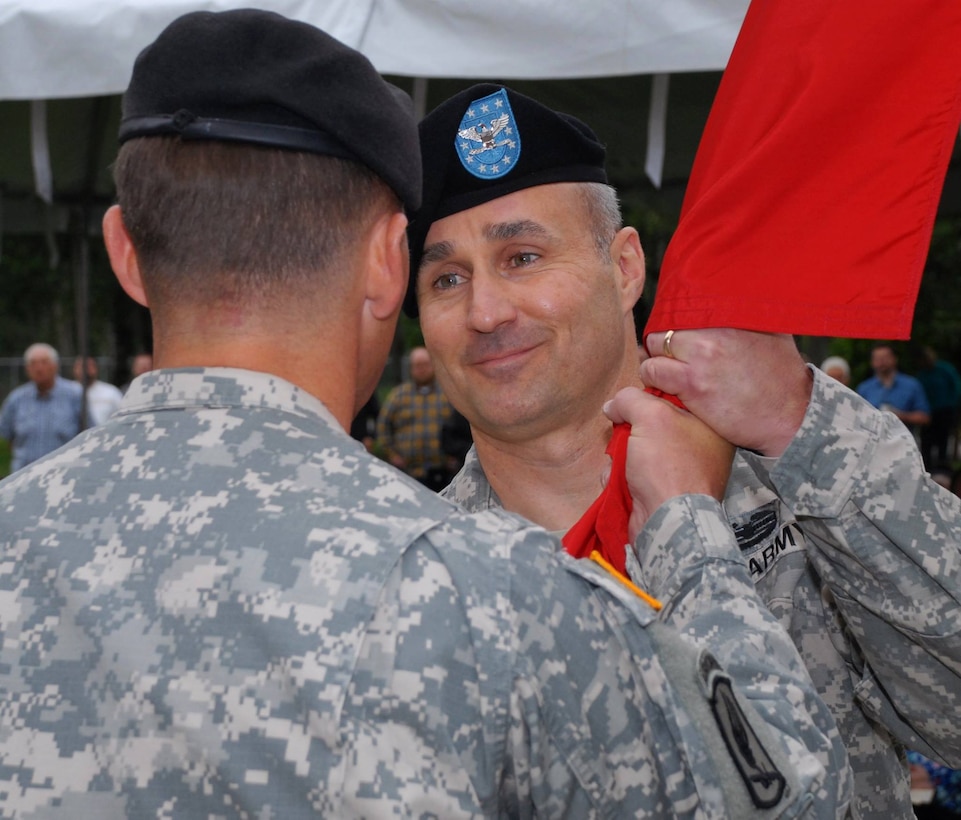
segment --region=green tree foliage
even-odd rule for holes
[[[3,284],[0,300],[0,357],[19,357],[32,342],[42,341],[50,343],[66,358],[79,353],[82,299],[79,303],[81,246],[75,237],[59,236],[52,247],[45,237],[37,235],[3,236],[0,248],[0,280]],[[87,349],[92,355],[114,357],[119,365],[118,371],[108,375],[119,381],[126,378],[126,359],[135,353],[150,349],[149,322],[146,312],[125,295],[111,272],[102,240],[92,236],[87,249]]]
[[[918,344],[930,345],[938,351],[940,356],[961,366],[961,216],[939,219],[935,225],[930,244],[925,271],[919,294],[912,337]]]
[[[2,317],[0,321],[0,351],[5,355],[20,355],[30,343],[41,340],[48,341],[56,347],[72,337],[74,301],[72,276],[65,270],[65,249],[61,241],[55,248],[48,247],[43,237],[33,236],[5,236],[3,240],[0,273],[3,282]]]

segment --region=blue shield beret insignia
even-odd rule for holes
[[[455,140],[455,149],[465,169],[474,176],[483,179],[494,179],[504,176],[513,168],[520,154],[521,144],[513,113],[505,90],[501,89],[494,93],[471,102],[462,118]]]

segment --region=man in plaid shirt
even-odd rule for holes
[[[409,356],[410,380],[399,385],[391,391],[378,417],[377,437],[391,464],[407,473],[435,491],[443,490],[458,467],[451,469],[441,446],[441,426],[452,417],[452,408],[437,384],[430,355],[424,346],[412,349]]]

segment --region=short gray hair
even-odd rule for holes
[[[624,225],[617,193],[613,187],[602,183],[588,182],[579,185],[582,201],[586,209],[590,229],[599,255],[606,260],[610,258],[610,245],[615,235]]]
[[[39,342],[31,345],[26,349],[23,359],[26,365],[38,354],[42,354],[48,357],[55,365],[59,365],[59,355],[56,349],[46,343]]]
[[[839,356],[830,356],[822,362],[820,369],[825,372],[835,368],[839,369],[845,374],[846,378],[850,378],[850,367],[847,361],[843,358]]]

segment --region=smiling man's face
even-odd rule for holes
[[[434,222],[428,233],[417,282],[421,326],[443,391],[477,430],[499,439],[527,438],[548,431],[582,413],[594,418],[617,377],[625,351],[624,323],[637,295],[625,297],[619,266],[599,251],[588,220],[588,212],[576,183],[558,183],[524,189]]]

